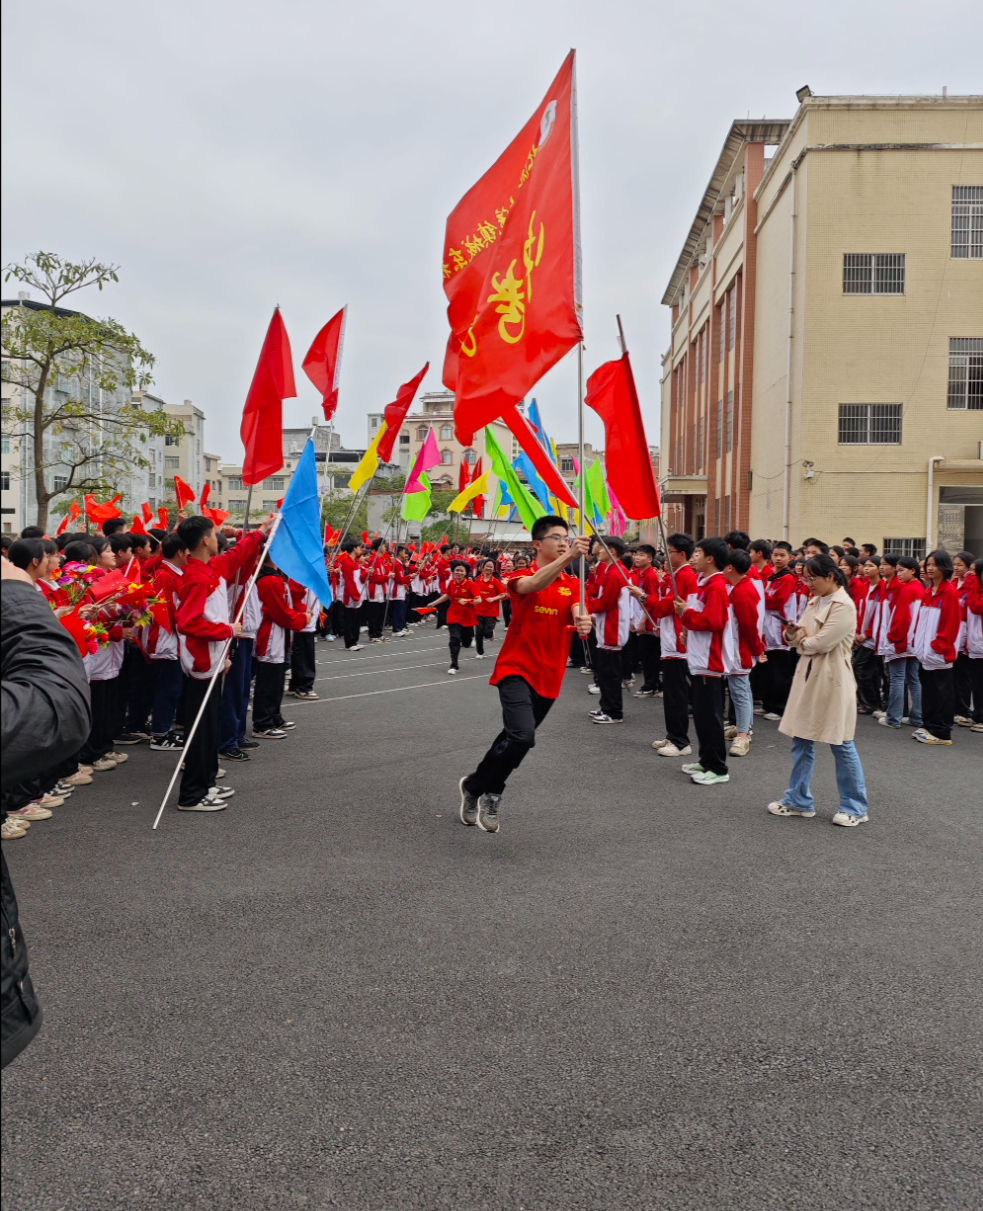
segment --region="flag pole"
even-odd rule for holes
[[[580,467],[578,508],[579,526],[582,534],[585,530],[585,488],[586,484],[585,461],[584,418],[584,345],[582,339],[578,344],[578,459]],[[585,558],[579,560],[580,606],[582,612],[586,610]]]
[[[224,671],[224,663],[233,639],[234,635],[225,640],[215,671],[210,681],[200,707],[189,731],[186,732],[184,746],[179,756],[177,764],[166,790],[152,828],[156,830],[168,800],[180,773],[186,753],[195,735],[217,681]],[[271,542],[282,520],[282,513],[278,513],[268,534],[266,543],[255,568],[246,586],[233,624],[241,622],[247,600],[255,584],[266,557]]]

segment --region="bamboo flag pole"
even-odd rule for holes
[[[186,734],[184,747],[179,755],[177,764],[164,795],[152,828],[156,830],[168,800],[180,773],[185,756],[193,740],[217,681],[224,671],[225,660],[234,636],[230,636],[224,643],[216,668],[197,714],[190,729]],[[254,587],[269,548],[282,519],[282,513],[278,513],[268,534],[265,547],[257,561],[257,565],[245,587],[234,624],[240,623],[250,594]]]

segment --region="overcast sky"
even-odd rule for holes
[[[822,93],[960,93],[983,91],[979,54],[983,25],[978,3],[842,0],[810,5],[774,0],[682,5],[584,0],[469,3],[306,0],[170,0],[166,1],[4,4],[2,263],[39,249],[118,263],[121,284],[73,305],[123,322],[158,357],[154,390],[170,402],[191,398],[206,412],[206,446],[230,462],[241,458],[238,428],[242,405],[272,307],[280,304],[292,340],[300,398],[285,405],[285,424],[302,425],[320,409],[299,364],[315,331],[345,302],[350,308],[341,386],[340,431],[347,445],[365,444],[365,413],[382,408],[428,358],[433,366],[422,390],[438,390],[446,329],[440,252],[447,213],[528,120],[572,45],[578,50],[584,288],[588,370],[616,354],[614,313],[623,315],[652,443],[658,442],[658,378],[669,322],[659,301],[732,119],[749,116],[792,117],[800,84]],[[536,392],[547,426],[558,441],[576,437],[574,354],[544,378]],[[588,413],[588,439],[599,439],[600,427]]]

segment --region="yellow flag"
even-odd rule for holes
[[[478,495],[485,496],[489,495],[489,478],[491,471],[489,470],[467,486],[448,506],[448,511],[462,512],[469,502]]]
[[[375,475],[378,467],[378,446],[386,430],[386,424],[384,421],[373,439],[365,454],[353,473],[348,486],[353,493],[358,491],[361,486]]]

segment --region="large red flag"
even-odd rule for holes
[[[492,167],[462,199],[448,218],[443,258],[443,272],[450,332],[442,380],[456,394],[455,417],[458,440],[469,446],[476,431],[499,417],[504,419],[554,495],[573,506],[575,500],[516,406],[564,353],[582,339],[575,99],[575,53],[571,51],[534,115]]]
[[[637,520],[659,516],[661,511],[657,484],[652,466],[638,397],[627,350],[620,359],[603,364],[588,378],[585,403],[601,416],[605,429],[605,459],[607,478],[627,517]]]
[[[398,434],[419,387],[429,368],[429,360],[420,372],[412,379],[400,387],[395,401],[386,406],[384,413],[386,430],[378,444],[377,451],[380,461],[388,463],[391,459],[394,445]]]
[[[173,476],[177,506],[178,511],[182,510],[186,504],[195,502],[195,494],[192,488],[179,476]]]
[[[339,391],[340,369],[347,313],[347,304],[324,325],[315,337],[302,363],[303,369],[312,383],[322,393],[322,406],[326,422],[331,420],[337,408]]]
[[[483,495],[478,495],[472,498],[471,505],[474,518],[482,518],[484,510],[485,498]],[[471,482],[473,483],[480,478],[482,471],[482,460],[479,456],[471,474]]]
[[[115,505],[121,498],[122,494],[120,493],[110,500],[100,505],[91,493],[84,497],[86,515],[94,524],[98,525],[108,520],[122,516],[120,511]]]
[[[283,465],[282,438],[282,400],[297,395],[292,366],[292,358],[288,336],[278,307],[272,317],[245,404],[240,433],[245,449],[243,465],[243,481],[250,486],[279,471]]]

